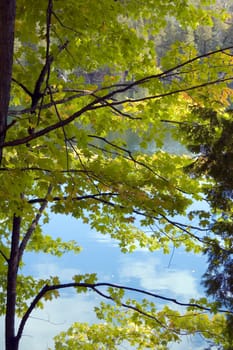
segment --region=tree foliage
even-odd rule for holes
[[[208,312],[217,312],[216,305],[203,300],[188,303],[189,310],[183,315],[167,307],[162,310],[157,309],[153,300],[124,300],[123,290],[128,288],[111,287],[105,294],[97,289],[95,275],[74,275],[74,282],[64,286],[57,275],[44,280],[21,274],[26,252],[41,252],[61,257],[66,251],[80,252],[77,241],[64,242],[64,237],[56,239],[43,233],[43,224],[48,222],[51,213],[68,214],[87,223],[96,230],[118,240],[122,252],[132,252],[138,245],[152,251],[160,249],[167,253],[172,243],[175,247],[184,246],[187,251],[199,252],[204,249],[211,250],[216,247],[215,240],[205,231],[217,232],[210,225],[207,214],[190,212],[190,204],[211,195],[212,183],[209,179],[219,172],[218,184],[221,185],[219,169],[230,164],[225,158],[226,148],[231,146],[226,141],[219,155],[220,132],[230,120],[225,116],[220,124],[216,116],[230,105],[232,92],[228,85],[232,78],[232,48],[217,48],[210,52],[199,52],[194,42],[174,42],[159,56],[156,40],[170,18],[184,30],[195,30],[200,23],[211,26],[214,17],[220,21],[229,17],[214,12],[208,1],[200,1],[195,5],[189,0],[171,2],[167,1],[78,1],[43,0],[36,4],[32,1],[18,0],[16,9],[14,51],[10,104],[8,114],[1,115],[1,125],[7,122],[1,144],[3,152],[0,171],[0,250],[2,262],[0,272],[2,284],[1,297],[1,312],[6,315],[6,350],[17,350],[26,323],[33,309],[43,305],[43,299],[58,297],[60,288],[76,287],[79,293],[91,289],[117,305],[103,305],[96,311],[99,318],[108,322],[90,326],[78,323],[55,340],[57,349],[74,348],[80,345],[84,349],[92,348],[92,342],[98,343],[99,348],[116,348],[116,344],[126,342],[140,349],[145,347],[167,349],[169,342],[180,341],[182,334],[198,334],[228,349],[231,339],[223,336],[227,318],[223,315],[208,316]],[[208,136],[204,146],[210,148],[205,164],[209,176],[204,184],[183,169],[190,168],[191,156],[168,153],[162,149],[169,125],[180,127],[171,129],[174,138],[187,143],[187,135],[194,137],[194,147],[198,147],[202,138]],[[196,122],[197,112],[202,115],[211,110],[214,121],[206,128]],[[132,150],[127,138],[129,130],[138,139],[138,150]],[[200,176],[204,169],[199,161],[194,170]],[[190,217],[190,223],[177,221],[177,217]],[[21,317],[19,328],[15,326],[15,315]],[[200,219],[197,227],[193,220],[194,216]],[[127,313],[117,310],[122,307],[128,309]],[[217,136],[211,139],[212,127]],[[148,151],[153,142],[153,152]],[[153,226],[151,234],[146,231]],[[217,154],[215,162],[211,157]],[[210,120],[204,117],[206,124]],[[224,132],[230,132],[227,126]]]
[[[184,125],[180,127],[186,130],[189,141],[189,148],[198,155],[197,159],[187,167],[189,173],[196,177],[204,176],[203,191],[214,215],[211,218],[211,230],[215,238],[208,238],[204,251],[208,258],[208,265],[207,270],[203,277],[203,283],[206,288],[207,293],[215,298],[220,305],[225,305],[227,308],[232,309],[233,303],[233,284],[232,273],[233,261],[232,257],[233,253],[232,228],[232,196],[233,190],[232,175],[232,144],[233,140],[232,133],[232,126],[231,110],[220,114],[213,110],[201,108],[193,111],[196,116],[196,123],[192,125]],[[228,327],[231,338],[232,336],[232,317],[228,317]],[[210,245],[207,242],[212,241]]]

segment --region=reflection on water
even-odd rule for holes
[[[90,229],[90,227],[71,217],[63,215],[52,215],[50,223],[44,226],[44,232],[51,235],[55,238],[60,236],[68,240],[76,240],[83,248],[82,252],[77,255],[70,253],[63,256],[61,260],[55,257],[44,254],[27,253],[24,270],[26,273],[45,278],[50,275],[59,275],[62,283],[71,281],[74,274],[83,273],[97,273],[100,282],[108,282],[121,284],[149,290],[161,295],[176,299],[182,302],[188,302],[190,298],[199,298],[203,293],[200,284],[200,278],[204,271],[205,265],[201,256],[185,252],[183,248],[172,249],[169,255],[164,255],[161,251],[149,252],[144,249],[139,248],[132,254],[122,254],[118,247],[117,242]],[[52,346],[52,337],[57,333],[68,328],[70,324],[76,320],[94,322],[95,320],[92,310],[94,305],[99,303],[100,299],[92,293],[78,300],[73,290],[67,290],[59,300],[48,304],[44,310],[35,313],[36,317],[46,320],[56,321],[54,315],[61,322],[60,326],[53,327],[52,324],[41,325],[39,320],[31,319],[27,327],[27,333],[30,337],[23,337],[23,346],[24,350],[32,349],[37,350],[45,349],[48,345]],[[184,337],[183,343],[171,345],[170,350],[201,350],[201,340],[199,336],[192,337]],[[167,133],[165,139],[165,144],[162,149],[168,152],[179,154],[187,153],[184,147],[172,139],[171,134]],[[131,151],[138,151],[139,140],[136,135],[128,133],[127,143]],[[155,142],[151,142],[146,152],[154,152],[156,148]],[[67,314],[68,305],[80,305],[77,309],[73,306]],[[158,307],[163,305],[158,299]],[[169,307],[180,308],[176,304]],[[39,333],[43,334],[42,340]]]

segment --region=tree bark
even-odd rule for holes
[[[14,39],[14,26],[15,22],[16,0],[0,0],[0,165],[2,160],[2,145],[5,139],[7,123],[7,119],[10,97],[10,90],[12,74],[13,55]]]
[[[15,335],[15,319],[16,299],[16,295],[17,277],[19,262],[19,252],[20,230],[21,218],[15,215],[14,214],[13,220],[13,224],[11,242],[11,250],[10,257],[8,261],[7,287],[7,300],[6,305],[5,328],[5,338],[6,350],[18,350],[18,346],[19,340]]]

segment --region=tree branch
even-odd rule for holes
[[[12,168],[4,167],[0,167],[0,171],[12,172],[12,174],[15,170],[26,171],[38,171],[50,173],[87,173],[93,173],[93,171],[86,170],[80,169],[56,170],[55,171],[47,168],[35,167],[29,167],[31,166],[27,167],[17,168],[18,167]]]
[[[2,255],[2,256],[7,263],[9,262],[9,260],[2,250],[0,250],[0,255]]]
[[[54,102],[50,102],[45,104],[39,105],[38,104],[33,108],[27,108],[20,110],[10,110],[8,115],[15,116],[31,113],[35,110],[38,109],[42,110],[47,109],[55,105],[57,105],[64,104],[73,100],[77,98],[82,97],[87,95],[91,95],[91,93],[85,94],[87,93],[75,93],[77,94],[63,98],[59,100],[54,100]]]
[[[49,78],[50,68],[52,63],[54,59],[54,55],[50,55],[50,34],[51,22],[52,8],[53,4],[52,0],[48,0],[48,3],[46,17],[46,53],[45,62],[42,68],[38,78],[35,84],[34,90],[32,96],[32,101],[31,108],[33,109],[37,104],[40,99],[43,95],[41,88],[45,80],[47,74],[47,81]],[[47,88],[46,86],[45,89]]]
[[[134,163],[139,165],[145,168],[155,175],[155,176],[159,178],[167,183],[171,182],[169,181],[171,180],[167,179],[164,177],[155,172],[152,168],[143,162],[139,161],[134,157],[132,152],[129,150],[123,147],[119,146],[108,140],[104,137],[89,134],[88,137],[96,139],[103,141],[107,144],[112,146],[112,147],[117,149],[127,154],[128,154],[129,158],[126,158],[132,160]],[[185,191],[178,187],[175,187],[175,189],[181,192],[187,194],[191,194],[186,192]]]
[[[32,98],[32,94],[33,95],[26,86],[18,81],[14,78],[12,76],[12,81],[18,85],[18,86],[22,88],[24,92]]]
[[[205,240],[193,234],[187,230],[188,228],[206,232],[207,230],[196,226],[185,224],[180,223],[169,219],[164,215],[160,213],[157,213],[158,216],[143,212],[136,209],[132,209],[131,212],[137,215],[147,217],[159,221],[160,217],[167,221],[169,223],[176,227],[180,230],[186,233],[191,236],[191,237],[196,239],[202,243],[205,243]],[[105,193],[101,193],[72,197],[72,201],[79,201],[89,199],[93,199],[102,203],[108,205],[112,207],[116,207],[116,206],[120,209],[127,209],[127,207],[113,202],[108,201],[100,197],[115,197],[119,196],[119,193],[115,192],[107,192]],[[36,198],[28,201],[31,204],[42,203],[46,202],[46,198]],[[61,197],[53,197],[51,201],[63,201],[67,200],[70,196],[65,196]]]
[[[211,308],[205,307],[201,305],[194,303],[186,303],[180,302],[173,298],[164,297],[164,296],[150,292],[137,288],[129,287],[121,285],[110,283],[79,283],[73,282],[71,283],[62,284],[54,285],[45,285],[33,300],[22,318],[18,330],[17,337],[18,341],[22,335],[24,327],[31,313],[35,308],[38,302],[44,297],[46,293],[56,290],[64,289],[69,288],[84,288],[82,287],[88,288],[96,292],[102,296],[106,298],[115,301],[112,297],[108,295],[107,296],[103,293],[96,289],[99,287],[109,287],[138,293],[144,295],[149,296],[153,298],[171,302],[176,304],[180,306],[191,307],[195,308],[209,312],[212,312]],[[133,307],[128,308],[130,308],[142,314],[147,317],[153,318],[154,320],[158,322],[164,327],[153,315],[150,315],[145,312]],[[230,314],[233,314],[233,312],[228,310],[220,309],[219,308],[218,312]],[[121,303],[123,307],[129,306],[127,304]]]
[[[112,106],[123,105],[130,102],[133,103],[162,98],[164,97],[171,96],[176,94],[194,90],[202,88],[221,83],[231,81],[233,80],[233,76],[231,76],[227,78],[221,78],[211,81],[206,82],[196,85],[185,88],[186,87],[174,90],[159,94],[155,95],[152,95],[140,98],[134,99],[129,98],[127,99],[121,100],[116,102],[114,101],[108,104]],[[100,108],[100,106],[96,106],[94,109]],[[117,91],[113,94],[118,93]]]
[[[131,310],[132,310],[144,316],[153,320],[157,323],[163,328],[164,328],[169,331],[179,335],[181,336],[190,334],[190,332],[181,332],[181,330],[173,328],[172,328],[166,324],[162,323],[158,318],[154,316],[150,313],[144,311],[135,306],[131,305],[121,302],[120,305],[125,308]],[[114,301],[114,298],[100,291],[96,288],[92,288],[95,292],[104,298]],[[194,331],[192,329],[191,333],[193,334],[194,332],[197,333],[205,333],[210,334],[213,336],[215,334],[208,331],[202,330],[198,330],[198,329]],[[127,287],[122,286],[122,289],[127,290]],[[162,298],[164,297],[160,296],[158,296]],[[183,317],[185,316],[181,316],[179,317]]]
[[[104,193],[101,193],[86,195],[74,197],[72,197],[72,200],[77,201],[79,201],[89,199],[95,199],[98,197],[110,196],[110,197],[119,195],[118,193],[108,192]],[[28,201],[28,203],[32,204],[39,203],[47,203],[47,200],[44,198],[36,198]],[[53,196],[52,201],[59,201],[66,200],[71,197],[67,196],[64,196],[62,197],[54,197]]]
[[[83,114],[88,111],[114,106],[125,104],[131,102],[133,103],[148,100],[157,99],[168,96],[174,95],[182,92],[191,91],[200,88],[224,82],[233,80],[233,75],[232,77],[220,79],[185,88],[171,91],[168,92],[136,99],[125,99],[125,100],[109,102],[107,105],[101,103],[108,99],[114,95],[119,93],[128,89],[128,88],[116,90],[104,96],[98,98],[88,104],[67,118],[57,122],[47,127],[22,138],[6,142],[3,143],[2,147],[7,147],[19,145],[26,144],[31,141],[47,134],[57,129],[69,124],[78,118]],[[141,84],[140,79],[134,83],[137,84]],[[158,76],[150,76],[151,79]]]
[[[56,13],[52,10],[51,14],[52,12],[52,14],[56,19],[61,26],[66,29],[73,32],[74,33],[79,35],[80,36],[84,33],[80,32],[79,32],[74,29],[73,28],[68,26],[63,23]]]
[[[166,76],[175,71],[194,62],[214,55],[220,53],[224,53],[224,51],[233,49],[232,45],[230,46],[205,53],[194,57],[164,71],[160,73],[148,76],[140,79],[127,85],[127,87],[118,90],[118,93],[122,93],[131,88],[138,85],[141,85],[151,80],[156,78],[160,78],[164,76]]]
[[[21,242],[19,247],[18,262],[19,263],[21,259],[28,242],[30,239],[37,226],[42,215],[46,207],[48,202],[46,197],[47,197],[51,192],[52,191],[52,187],[50,184],[47,193],[47,194],[43,201],[41,206],[38,211],[38,212],[35,217],[24,236]]]
[[[167,328],[167,325],[164,324],[158,320],[159,319],[155,317],[148,313],[143,311],[138,308],[131,305],[129,305],[125,303],[122,302],[119,304],[125,308],[135,311],[140,314],[156,321],[161,327],[166,328]],[[110,295],[105,294],[95,287],[93,287],[92,290],[96,292],[98,294],[104,298],[108,300],[114,301],[114,297],[113,299]]]

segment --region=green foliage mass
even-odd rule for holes
[[[220,21],[225,15],[214,12],[209,1],[164,1],[110,0],[46,1],[18,0],[15,27],[15,47],[9,118],[0,172],[0,249],[2,262],[0,269],[1,289],[0,293],[1,313],[6,313],[7,271],[11,262],[12,243],[16,237],[15,223],[20,217],[20,227],[16,249],[19,268],[16,293],[16,314],[22,317],[26,314],[32,299],[36,297],[43,287],[61,284],[57,276],[45,280],[23,275],[24,256],[29,252],[41,252],[59,257],[68,251],[81,252],[77,241],[65,242],[65,233],[56,239],[43,233],[43,224],[49,222],[51,212],[70,215],[87,223],[94,229],[117,240],[122,252],[131,252],[139,246],[152,251],[160,248],[167,254],[171,246],[184,246],[187,251],[201,252],[206,246],[206,241],[213,249],[213,241],[205,234],[211,218],[206,214],[191,212],[190,205],[196,200],[202,200],[212,189],[212,180],[221,167],[231,164],[224,157],[228,143],[224,144],[219,155],[221,135],[229,131],[229,114],[224,114],[231,101],[232,91],[227,84],[231,80],[232,60],[231,50],[221,50],[200,56],[195,43],[185,41],[187,36],[171,43],[165,52],[161,51],[158,44],[169,20],[190,34],[200,24],[213,27],[213,20]],[[183,332],[190,334],[201,333],[203,337],[223,346],[229,341],[221,336],[226,323],[225,317],[218,314],[213,317],[194,311],[182,314],[167,308],[157,310],[154,303],[128,301],[136,308],[126,313],[119,310],[123,296],[109,289],[110,297],[116,302],[116,306],[103,305],[97,316],[107,322],[91,325],[78,323],[55,339],[55,349],[93,349],[93,344],[98,344],[99,349],[116,349],[118,344],[127,343],[139,349],[153,348],[166,350],[172,341],[180,341]],[[187,144],[191,134],[193,138],[192,152],[196,152],[203,137],[210,150],[208,161],[194,166],[198,176],[191,176],[187,169],[193,168],[191,153],[177,154],[165,151],[163,146],[169,129],[173,138]],[[78,292],[88,292],[86,284],[96,283],[96,275],[73,276]],[[138,148],[133,150],[127,137],[129,131],[138,138]],[[53,290],[43,296],[48,300],[59,296],[58,290]],[[197,177],[203,173],[203,167],[209,168],[204,185]],[[142,309],[154,317],[148,317],[137,311]],[[34,306],[44,307],[41,298]],[[213,154],[219,154],[215,162],[209,156]],[[193,219],[199,220],[199,228],[193,225]],[[213,114],[206,116],[207,108]],[[198,122],[202,118],[204,126]]]

